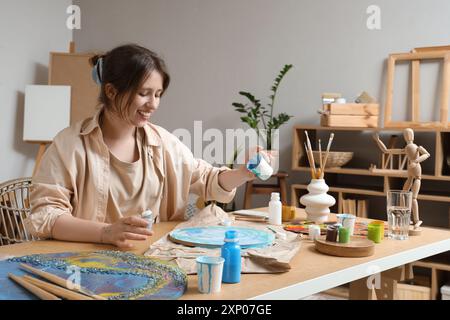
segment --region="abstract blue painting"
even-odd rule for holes
[[[224,243],[225,232],[229,230],[236,230],[238,234],[239,243],[242,248],[258,248],[267,246],[272,244],[275,238],[274,234],[266,231],[252,228],[244,227],[209,226],[202,227],[196,227],[184,228],[173,230],[168,237],[174,242],[202,247],[221,247]]]

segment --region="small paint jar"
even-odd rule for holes
[[[282,221],[290,221],[294,219],[295,219],[296,210],[295,206],[282,206]]]
[[[338,222],[344,227],[349,228],[351,237],[354,233],[354,228],[356,220],[356,216],[355,215],[343,213],[344,214],[337,214]]]
[[[350,241],[350,235],[351,231],[350,228],[342,227],[341,226],[338,230],[338,234],[339,238],[338,242],[341,243],[349,243]]]
[[[147,221],[148,224],[147,227],[148,230],[152,230],[153,220],[153,212],[149,209],[148,209],[141,214],[141,218]]]
[[[338,235],[338,226],[334,225],[331,225],[327,227],[326,236],[326,241],[335,242],[337,241]]]
[[[269,162],[262,153],[256,153],[248,162],[246,165],[247,169],[252,172],[259,178],[262,180],[266,180],[270,178],[272,176],[273,172],[273,168],[270,166]]]
[[[320,237],[320,226],[312,224],[308,226],[308,232],[310,240],[314,240]]]
[[[367,238],[372,241],[376,243],[380,243],[384,237],[384,223],[385,222],[376,220],[377,221],[373,221],[368,224],[368,231]]]

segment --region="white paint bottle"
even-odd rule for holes
[[[280,200],[280,195],[278,192],[275,192],[271,193],[271,199],[269,203],[269,224],[276,225],[281,225],[282,223],[282,204]]]
[[[141,214],[141,217],[148,222],[147,229],[152,230],[153,221],[154,217],[153,216],[153,212],[149,209],[145,211]]]

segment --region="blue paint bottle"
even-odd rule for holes
[[[227,283],[240,283],[241,267],[241,248],[238,242],[238,235],[236,230],[230,230],[225,232],[225,242],[221,250],[221,255],[224,260],[222,282]]]

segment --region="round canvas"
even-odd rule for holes
[[[275,238],[273,233],[262,230],[252,228],[244,227],[209,226],[205,226],[201,227],[194,227],[177,229],[172,231],[169,235],[169,239],[174,242],[190,246],[211,247],[220,247],[224,244],[225,232],[229,230],[236,230],[238,234],[239,243],[242,248],[251,248],[268,246],[272,244]]]

